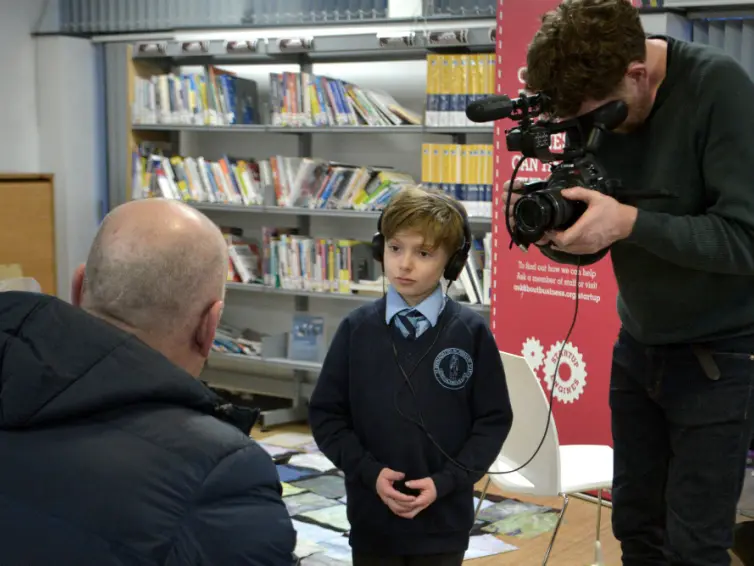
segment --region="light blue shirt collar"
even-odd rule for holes
[[[444,308],[446,301],[446,296],[443,291],[442,286],[438,284],[434,292],[425,299],[418,305],[414,309],[421,313],[434,328]],[[389,285],[386,296],[386,323],[390,324],[394,316],[401,311],[412,308],[406,302],[400,294],[391,286]]]

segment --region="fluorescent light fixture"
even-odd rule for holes
[[[394,47],[398,47],[400,48],[408,46],[414,46],[416,43],[416,32],[411,31],[407,31],[401,34],[396,34],[378,33],[377,36],[379,46],[387,48]]]
[[[310,37],[293,37],[289,38],[281,38],[277,40],[277,45],[281,52],[307,51],[312,49],[314,44],[314,38]]]
[[[458,29],[460,30],[429,31],[427,35],[429,45],[462,45],[468,43],[468,29]]]
[[[230,54],[247,53],[252,53],[257,51],[258,45],[260,40],[254,39],[253,40],[239,41],[225,41],[225,48],[226,52]]]
[[[150,42],[148,43],[142,43],[138,45],[138,53],[143,54],[151,54],[155,53],[166,54],[167,42]]]
[[[183,41],[181,47],[181,52],[184,54],[196,54],[207,53],[209,50],[209,41]]]

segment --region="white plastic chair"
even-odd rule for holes
[[[562,498],[563,505],[543,560],[546,565],[567,507],[569,494],[593,491],[598,491],[597,522],[595,548],[595,565],[602,566],[600,535],[602,500],[602,490],[612,488],[613,466],[613,451],[610,446],[592,445],[560,445],[554,419],[550,420],[546,436],[538,453],[524,468],[513,473],[497,474],[518,468],[530,459],[542,440],[549,410],[549,400],[538,379],[526,360],[521,356],[500,352],[504,365],[514,416],[512,428],[498,457],[489,470],[494,473],[489,475],[476,510],[478,514],[491,481],[504,492],[550,497],[558,496]]]

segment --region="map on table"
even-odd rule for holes
[[[345,481],[341,472],[318,450],[312,436],[299,433],[284,433],[270,436],[259,442],[276,461],[278,471],[283,487],[283,498],[297,533],[296,555],[302,566],[346,566],[352,563],[348,535],[350,527],[346,514]],[[551,531],[556,523],[558,510],[499,496],[487,495],[470,538],[470,544],[464,559],[470,560],[515,551],[517,547],[499,538],[500,536],[524,539],[532,538]],[[473,505],[478,503],[478,493]]]

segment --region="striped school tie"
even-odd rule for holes
[[[413,340],[422,334],[429,326],[429,322],[423,314],[416,310],[412,309],[405,309],[395,315],[396,325],[406,339]]]

